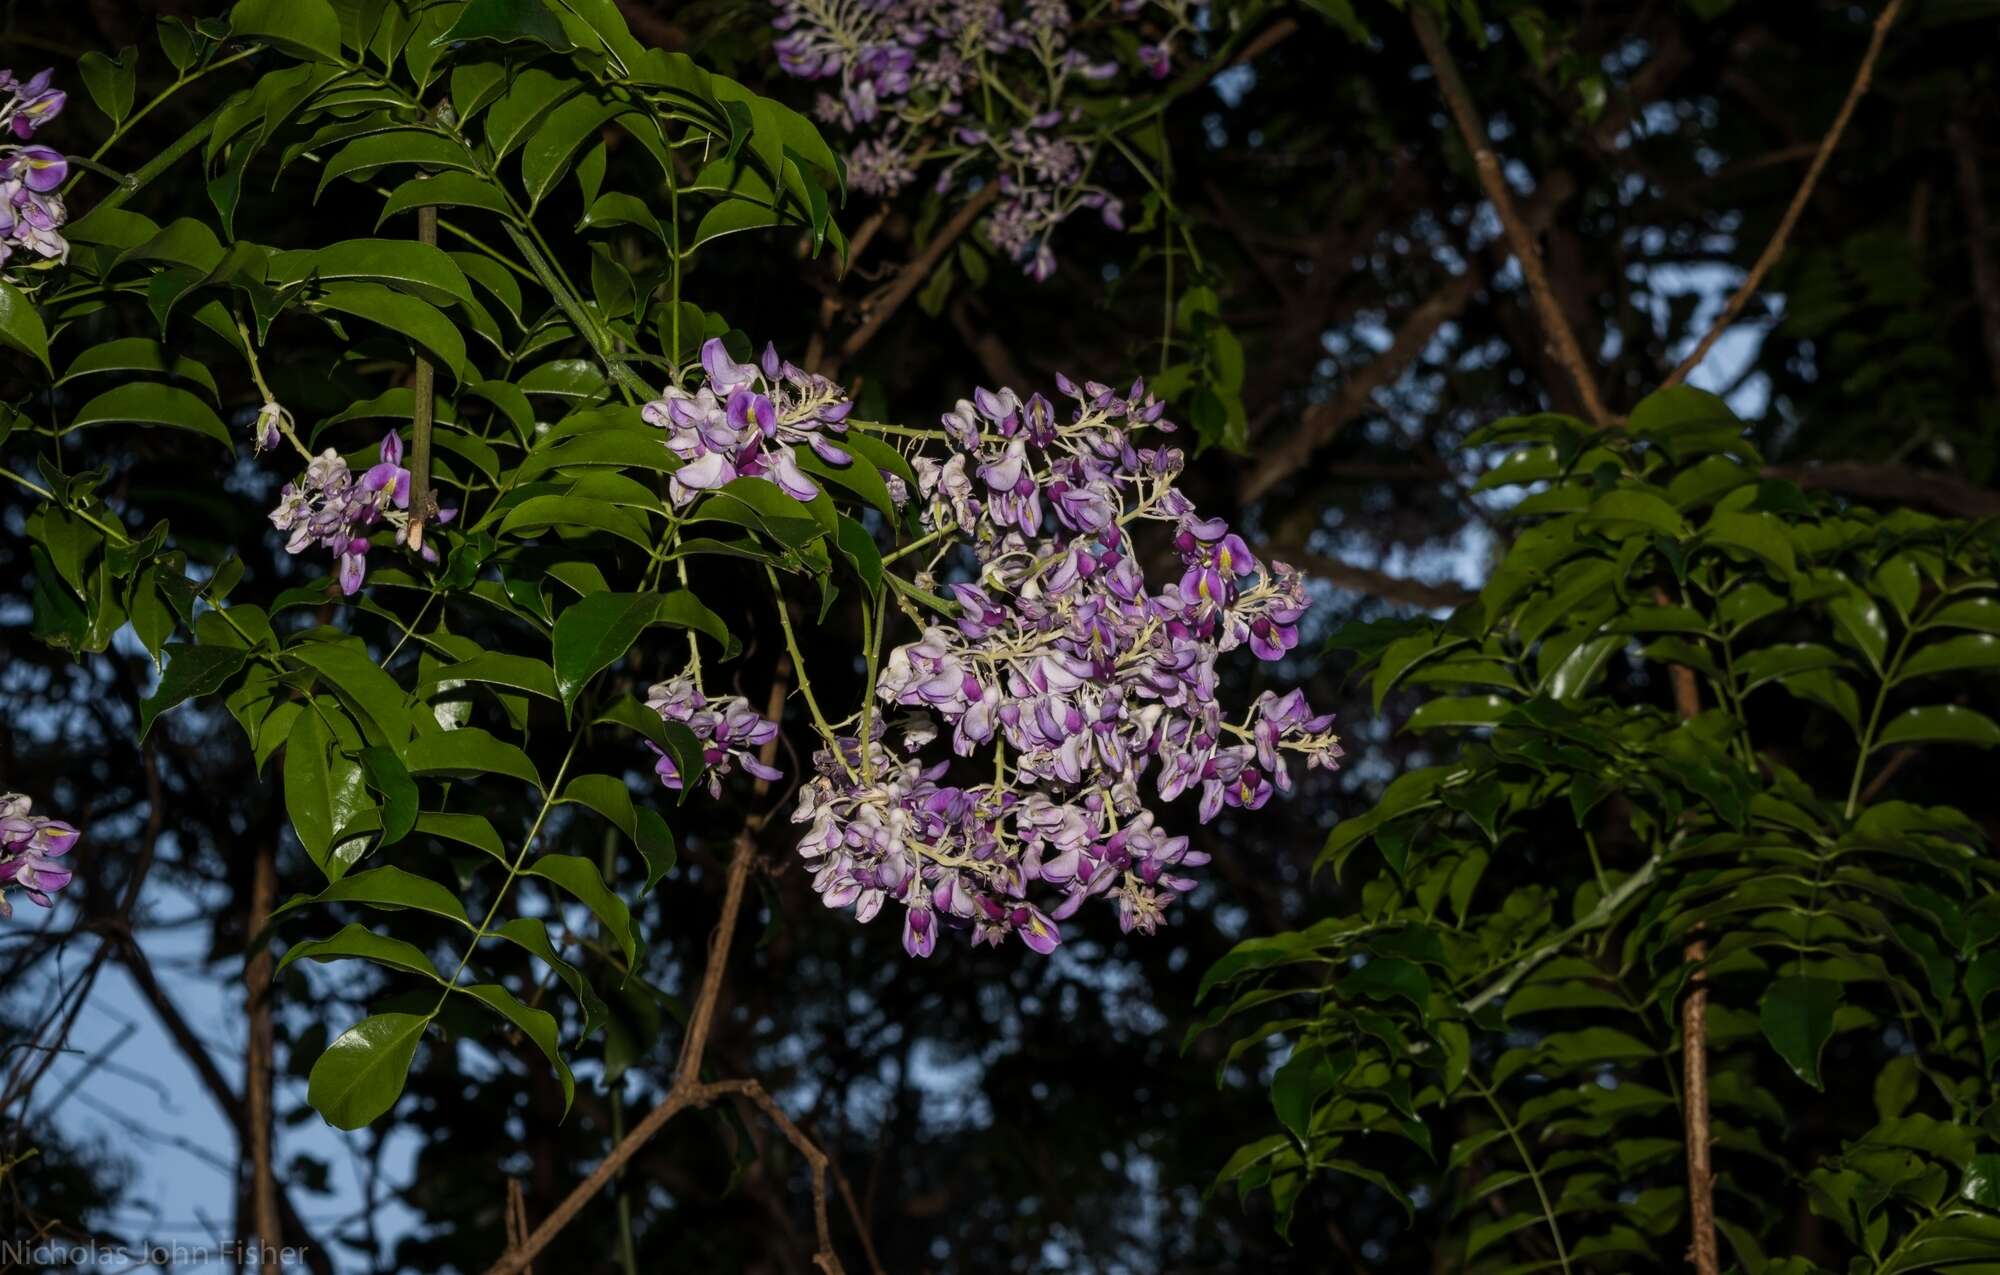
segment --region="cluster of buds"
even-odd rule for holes
[[[1039,282],[1055,271],[1053,236],[1078,209],[1093,209],[1111,229],[1123,228],[1120,200],[1088,179],[1096,162],[1102,116],[1088,113],[1074,99],[1088,92],[1108,93],[1122,69],[1118,39],[1135,26],[1147,38],[1129,53],[1133,73],[1159,79],[1173,68],[1175,42],[1204,29],[1206,7],[1187,0],[1117,0],[1121,23],[1081,23],[1068,0],[881,0],[860,4],[826,4],[818,0],[777,0],[775,55],[787,74],[830,83],[814,104],[818,119],[850,135],[849,180],[864,195],[887,198],[914,180],[924,159],[943,158],[936,189],[968,191],[995,181],[1001,196],[985,224],[988,240]]]
[[[6,886],[19,886],[35,904],[45,908],[52,906],[51,895],[71,882],[73,872],[55,862],[72,848],[81,834],[74,826],[61,821],[31,814],[31,799],[19,793],[0,794],[0,918],[12,917],[12,907],[6,897]]]
[[[66,219],[65,203],[57,192],[69,176],[69,163],[63,154],[45,145],[0,145],[0,264],[9,259],[17,249],[24,249],[43,259],[64,260],[69,246],[59,231]],[[0,133],[24,140],[63,111],[67,94],[50,86],[51,71],[45,69],[24,82],[17,80],[10,70],[0,70]]]
[[[652,425],[668,431],[666,446],[685,463],[670,478],[670,494],[676,506],[688,504],[701,492],[717,489],[740,477],[763,477],[797,500],[808,501],[819,495],[819,486],[800,469],[793,447],[805,443],[824,461],[838,465],[850,463],[851,455],[831,438],[844,432],[853,406],[841,386],[780,359],[769,344],[758,364],[735,362],[719,339],[708,339],[699,356],[706,383],[694,392],[670,386],[662,399],[645,404],[641,416]]]
[[[1011,934],[1044,953],[1061,941],[1058,925],[1096,895],[1115,904],[1122,930],[1151,933],[1207,856],[1161,828],[1144,788],[1163,801],[1198,793],[1197,818],[1206,823],[1227,808],[1255,809],[1294,784],[1289,759],[1332,770],[1343,754],[1328,715],[1312,713],[1301,692],[1263,693],[1234,721],[1219,702],[1218,656],[1242,646],[1268,662],[1293,649],[1308,601],[1301,577],[1283,564],[1264,565],[1221,520],[1202,519],[1175,485],[1184,460],[1174,447],[1141,445],[1143,433],[1172,430],[1141,382],[1126,393],[1058,377],[1058,388],[1076,404],[1065,422],[1048,398],[982,390],[942,418],[952,454],[917,461],[924,526],[945,545],[917,584],[930,587],[957,545],[970,555],[949,565],[972,577],[950,584],[956,615],[889,653],[873,688],[883,705],[914,710],[892,726],[870,714],[862,733],[827,741],[792,818],[809,826],[799,846],[825,903],[872,919],[888,901],[903,906],[905,949],[928,956],[942,927],[970,928],[973,942],[999,944]],[[1160,526],[1181,560],[1178,580],[1149,584],[1132,535],[1147,523]],[[945,733],[960,762],[918,756]]]
[[[722,779],[737,765],[757,779],[769,782],[782,778],[780,771],[763,763],[751,751],[776,738],[777,724],[761,717],[741,695],[711,701],[700,689],[696,677],[688,674],[650,687],[647,704],[665,720],[687,726],[702,747],[710,795],[720,799]],[[678,791],[685,785],[675,760],[657,747],[649,744],[657,756],[655,772],[665,786]]]
[[[316,544],[335,554],[339,584],[345,596],[359,592],[365,575],[369,528],[384,522],[401,532],[408,522],[411,474],[402,464],[403,446],[400,436],[392,431],[381,440],[378,462],[357,476],[338,452],[330,448],[311,458],[302,478],[283,487],[278,505],[267,515],[276,529],[290,532],[285,549],[295,555]],[[279,417],[269,404],[259,423],[261,451],[264,431],[279,429]],[[442,509],[435,516],[436,523],[447,523],[456,515],[456,509]],[[438,562],[436,549],[427,543],[420,550],[426,561]]]

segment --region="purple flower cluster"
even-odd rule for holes
[[[1071,98],[1120,75],[1117,38],[1135,27],[1147,37],[1132,55],[1134,73],[1158,79],[1172,70],[1174,41],[1201,28],[1204,7],[1185,0],[1117,0],[1118,23],[1079,24],[1069,0],[869,0],[841,5],[822,0],[777,0],[775,53],[783,71],[800,78],[831,82],[814,105],[817,118],[850,134],[849,181],[864,195],[888,198],[910,183],[925,160],[944,159],[936,188],[969,190],[996,181],[1001,196],[984,226],[989,240],[1039,282],[1051,275],[1057,262],[1051,244],[1058,227],[1079,209],[1094,209],[1108,227],[1123,229],[1122,206],[1115,194],[1088,181],[1097,156],[1102,115],[1089,115]]]
[[[685,463],[670,478],[670,493],[675,505],[686,505],[700,492],[716,489],[740,477],[762,477],[801,502],[818,496],[819,488],[800,468],[793,448],[803,442],[829,464],[848,464],[852,457],[830,437],[844,432],[852,404],[841,386],[780,359],[768,344],[758,365],[733,361],[719,338],[703,344],[700,357],[706,383],[695,392],[669,386],[663,398],[646,404],[641,412],[646,421],[668,431],[667,447]]]
[[[781,772],[764,764],[750,751],[776,738],[778,724],[760,717],[744,697],[735,696],[713,701],[702,693],[694,676],[687,675],[651,686],[647,703],[663,720],[681,723],[690,729],[702,746],[711,797],[721,798],[721,780],[736,765],[757,778],[770,782],[782,778]],[[667,788],[682,790],[684,781],[674,760],[656,746],[648,744],[658,756],[654,771]]]
[[[51,895],[71,882],[73,872],[55,862],[73,847],[80,835],[76,828],[65,822],[31,814],[31,800],[25,795],[9,793],[0,796],[0,918],[12,917],[12,907],[5,897],[5,886],[19,886],[35,904],[45,908],[52,906]]]
[[[24,249],[43,259],[66,260],[68,244],[59,231],[66,219],[65,203],[57,192],[69,175],[69,163],[62,153],[44,145],[0,145],[0,264],[9,259],[16,249]],[[24,140],[63,111],[67,94],[50,86],[51,71],[45,69],[23,83],[8,70],[0,70],[0,131]]]
[[[357,593],[363,582],[369,545],[366,529],[384,521],[399,530],[407,524],[411,474],[401,465],[403,445],[399,435],[392,431],[381,442],[378,462],[357,476],[331,447],[312,459],[300,481],[284,485],[279,503],[268,515],[275,528],[291,532],[285,550],[294,555],[316,543],[336,554],[339,583],[345,596]],[[448,523],[456,514],[456,509],[443,509],[435,516],[438,523]],[[275,428],[276,416],[268,426],[259,414],[260,451],[268,428]],[[427,562],[438,562],[436,550],[428,543],[420,551]]]
[[[1302,579],[1284,564],[1263,565],[1221,520],[1202,519],[1175,485],[1184,460],[1177,448],[1139,445],[1143,430],[1171,430],[1141,382],[1126,393],[1057,378],[1074,405],[1064,422],[1048,398],[982,390],[942,418],[952,455],[917,461],[925,527],[972,550],[974,577],[950,584],[957,615],[889,653],[874,688],[882,702],[914,711],[891,727],[880,720],[820,751],[793,818],[810,825],[799,846],[825,903],[870,919],[890,900],[903,906],[905,949],[928,956],[941,926],[970,927],[974,943],[1000,944],[1011,933],[1043,953],[1060,943],[1059,924],[1095,895],[1114,901],[1123,930],[1151,933],[1207,856],[1161,828],[1141,793],[1147,781],[1162,802],[1195,793],[1202,823],[1228,808],[1256,809],[1293,783],[1288,757],[1331,770],[1343,754],[1328,715],[1313,713],[1300,691],[1262,694],[1233,722],[1218,701],[1217,657],[1240,646],[1273,661],[1295,646],[1307,599]],[[1157,586],[1146,579],[1132,534],[1142,524],[1158,524],[1180,559],[1180,578]],[[916,755],[948,730],[956,757],[991,756],[976,780],[953,779],[953,761],[922,762]]]

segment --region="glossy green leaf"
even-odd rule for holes
[[[1842,999],[1840,985],[1832,980],[1814,977],[1792,976],[1774,980],[1762,996],[1759,1019],[1765,1038],[1803,1081],[1818,1089],[1822,1087],[1819,1065],[1821,1051],[1833,1032],[1835,1013]]]
[[[336,843],[336,834],[353,826],[367,805],[362,768],[338,748],[323,707],[310,706],[296,717],[286,742],[283,775],[286,809],[296,835],[315,864],[330,880],[339,881],[361,846],[355,841]]]
[[[413,829],[418,813],[418,790],[396,753],[389,748],[377,745],[362,749],[359,757],[367,786],[381,794],[382,846],[396,844]]]
[[[309,1075],[308,1102],[330,1125],[347,1131],[363,1127],[389,1111],[401,1094],[418,1044],[431,1018],[427,1015],[385,1013],[368,1017],[338,1037],[316,1061]]]
[[[403,761],[413,775],[439,774],[468,779],[498,775],[520,780],[540,790],[543,784],[531,760],[521,749],[477,728],[463,727],[459,729],[413,738],[404,750]]]
[[[139,738],[143,740],[159,715],[190,699],[216,692],[242,668],[249,655],[246,650],[226,647],[173,643],[165,648],[167,663],[155,692],[139,704]]]
[[[412,909],[452,920],[468,929],[474,929],[457,897],[437,882],[394,866],[382,866],[348,875],[330,884],[315,896],[294,896],[273,910],[272,919],[308,905],[340,902],[357,903],[387,910]]]
[[[338,61],[341,55],[341,26],[333,8],[324,0],[241,0],[230,12],[230,29],[237,38],[261,41],[296,56]]]
[[[437,360],[454,379],[462,380],[467,376],[466,351],[461,331],[442,312],[421,299],[378,285],[363,283],[345,283],[328,286],[315,300],[316,306],[364,319],[397,335],[409,338]]]
[[[596,864],[580,856],[552,854],[542,856],[528,865],[524,873],[550,881],[585,905],[599,920],[618,944],[628,966],[636,961],[637,945],[628,908],[624,901],[607,887]]]
[[[422,950],[407,942],[375,933],[359,923],[350,923],[331,937],[292,944],[275,968],[280,974],[297,960],[306,959],[324,963],[342,959],[357,958],[422,975],[440,983],[445,981]]]
[[[228,430],[212,408],[199,397],[179,387],[152,382],[135,382],[118,386],[96,396],[83,405],[63,430],[65,434],[90,426],[125,423],[183,429],[202,434],[230,448],[235,444]]]
[[[46,328],[32,301],[11,283],[0,279],[0,342],[33,358],[47,372],[51,371],[48,353],[48,340]]]
[[[540,44],[556,53],[567,52],[575,47],[565,34],[561,24],[540,0],[470,0],[450,27],[431,42],[440,48],[467,41],[517,42],[528,41]]]
[[[1907,657],[1896,671],[1896,681],[1945,673],[2000,669],[2000,636],[1983,633],[1971,633],[1949,638],[1921,647]]]
[[[1895,745],[1928,742],[1947,742],[1989,747],[2000,743],[2000,725],[1976,710],[1955,705],[1911,708],[1889,722],[1880,732],[1875,747],[1881,748]]]
[[[527,1006],[501,985],[488,983],[458,986],[458,990],[488,1005],[533,1042],[549,1062],[562,1084],[565,1098],[564,1115],[573,1101],[575,1086],[571,1070],[561,1053],[558,1026],[555,1018],[546,1011]]]
[[[498,652],[483,652],[468,659],[441,668],[426,682],[425,693],[433,692],[439,685],[450,682],[478,682],[502,685],[553,700],[558,699],[553,671],[547,663],[524,656]]]

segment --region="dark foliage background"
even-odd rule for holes
[[[1307,922],[1337,883],[1307,872],[1329,828],[1418,755],[1391,700],[1379,718],[1318,640],[1344,621],[1450,604],[1477,583],[1503,532],[1467,486],[1490,458],[1460,443],[1476,424],[1541,407],[1575,410],[1405,19],[1385,3],[1355,4],[1372,37],[1363,45],[1305,6],[1254,14],[1272,39],[1166,115],[1175,202],[1194,223],[1222,314],[1246,347],[1247,448],[1208,451],[1192,469],[1195,499],[1256,528],[1263,549],[1316,575],[1323,603],[1297,659],[1278,669],[1344,722],[1351,764],[1242,826],[1226,818],[1204,830],[1213,876],[1156,940],[1129,943],[1096,923],[1047,960],[954,948],[925,963],[905,959],[893,933],[828,916],[791,866],[756,881],[756,922],[741,931],[711,1058],[732,1074],[760,1074],[846,1171],[888,1271],[1403,1271],[1429,1261],[1424,1231],[1374,1190],[1323,1180],[1308,1191],[1285,1243],[1260,1210],[1202,1194],[1225,1157],[1268,1113],[1255,1084],[1216,1084],[1214,1037],[1180,1052],[1198,974],[1239,937]],[[2000,252],[1967,183],[2000,192],[1994,144],[2000,9],[1977,0],[1911,4],[1841,148],[1765,292],[1698,378],[1744,406],[1773,465],[1804,485],[1973,517],[2000,511],[2000,335],[1983,319],[1973,249]],[[1545,260],[1614,412],[1660,381],[1770,235],[1851,78],[1873,14],[1859,4],[1643,1],[1550,13],[1558,42],[1605,84],[1594,119],[1576,86],[1532,63],[1494,5],[1485,48],[1452,37],[1526,211],[1545,227]],[[124,960],[117,916],[127,882],[146,877],[133,923],[205,935],[205,966],[162,978],[239,978],[253,848],[278,836],[284,817],[269,775],[253,780],[240,733],[221,714],[177,716],[140,751],[127,710],[152,674],[129,649],[77,662],[32,640],[20,491],[0,490],[0,787],[35,792],[91,830],[70,910],[49,929],[27,908],[0,939],[0,988],[26,993],[0,1044],[87,990],[94,964]],[[354,1140],[415,1226],[375,1230],[361,1217],[318,1236],[340,1270],[478,1270],[497,1252],[504,1172],[523,1178],[530,1217],[541,1217],[605,1149],[611,1113],[587,1083],[569,1120],[539,1063],[470,1049],[430,1051],[401,1112],[421,1145],[406,1173],[379,1132]],[[1044,387],[1055,370],[1115,380],[1159,361],[1162,262],[1150,236],[1077,231],[1045,285],[1000,268],[903,308],[845,371],[867,406],[924,425],[972,383]],[[807,1269],[803,1170],[765,1134],[712,1115],[671,1126],[633,1166],[627,1184],[648,1268],[762,1273]],[[898,202],[844,278],[749,235],[702,257],[687,290],[724,296],[732,321],[793,351],[847,331],[938,224],[933,197],[917,189]],[[193,472],[173,437],[126,434],[115,465],[121,497],[238,548],[253,580],[294,573],[263,522],[269,474]],[[740,794],[678,812],[682,867],[653,896],[651,979],[678,998],[701,966],[726,844],[745,812]],[[0,60],[20,70],[149,39],[155,15],[199,8],[94,2],[7,5]],[[761,5],[633,3],[634,31],[779,95]],[[118,1195],[130,1149],[43,1144],[44,1170],[0,1189],[0,1233],[46,1218],[88,1235],[95,1201]],[[1925,761],[1918,799],[1951,797],[2000,834],[2000,810],[1974,756]],[[366,984],[344,1005],[312,1000],[294,972],[280,1010],[280,1072],[306,1032],[360,1015]],[[568,1235],[559,1270],[611,1269],[615,1241],[608,1195]],[[318,405],[344,396],[321,352],[302,348],[272,370],[282,394]],[[172,102],[107,159],[130,166],[188,123],[195,105]],[[1844,1091],[1836,1059],[1822,1108],[1802,1115],[1828,1146],[1869,1095]],[[631,1011],[665,1024],[635,1070],[663,1083],[675,1033],[670,1003]],[[162,223],[202,194],[194,182],[150,187],[133,206]],[[730,674],[760,704],[776,652],[754,649]],[[306,1121],[301,1071],[280,1084],[280,1115]],[[280,857],[281,896],[305,875],[288,842]],[[63,144],[76,151],[89,113],[76,95]],[[309,1163],[287,1171],[294,1200],[313,1199]],[[859,649],[859,635],[823,632],[814,650]],[[772,862],[785,865],[789,826],[764,834]],[[578,823],[569,849],[594,852],[596,832]],[[857,199],[842,214],[850,229],[877,209]],[[827,660],[828,696],[851,698]]]

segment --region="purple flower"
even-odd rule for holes
[[[905,950],[928,956],[939,928],[968,931],[974,945],[1019,941],[1044,954],[1062,942],[1061,926],[1094,897],[1114,905],[1123,932],[1153,933],[1175,899],[1193,889],[1206,856],[1160,828],[1144,796],[1148,785],[1163,803],[1189,796],[1204,823],[1231,809],[1255,810],[1292,787],[1291,760],[1331,770],[1342,754],[1328,715],[1314,714],[1300,692],[1266,692],[1237,716],[1219,702],[1218,657],[1243,645],[1267,659],[1296,647],[1307,596],[1296,571],[1262,563],[1224,520],[1201,518],[1175,486],[1184,458],[1153,439],[1172,428],[1141,381],[1124,390],[1057,378],[1073,408],[1064,420],[1046,397],[982,388],[943,417],[950,455],[916,458],[924,529],[953,536],[969,560],[948,588],[958,613],[884,653],[874,688],[878,700],[909,715],[874,717],[869,735],[824,740],[793,817],[808,827],[798,846],[824,902],[869,919],[889,904],[903,904]],[[1132,534],[1147,522],[1167,531],[1182,561],[1178,580],[1148,582]],[[952,757],[931,762],[924,755],[948,732]],[[1045,524],[1039,513],[1044,496],[1056,516]]]
[[[670,386],[662,399],[644,405],[641,415],[649,423],[667,431],[666,448],[685,463],[669,478],[670,497],[678,507],[740,478],[762,478],[802,502],[819,495],[819,485],[801,469],[795,448],[804,443],[826,464],[852,464],[852,455],[831,440],[844,432],[853,405],[842,388],[822,376],[808,373],[779,358],[769,345],[758,363],[737,363],[714,337],[702,346],[700,364],[707,383],[693,392]]]
[[[67,260],[68,244],[59,232],[68,214],[58,191],[69,175],[69,162],[61,152],[44,145],[12,146],[0,146],[0,263],[8,260],[16,250],[24,248],[37,257],[49,260]],[[23,84],[8,71],[0,70],[0,123],[15,137],[25,139],[61,112],[67,98],[63,92],[50,88],[51,71],[43,70]]]
[[[378,462],[357,478],[337,451],[329,448],[311,461],[301,479],[282,488],[279,504],[268,514],[273,527],[290,532],[286,552],[296,555],[315,543],[335,553],[337,578],[344,594],[352,597],[364,582],[369,542],[364,531],[381,522],[401,531],[407,524],[411,474],[401,465],[402,442],[393,430],[381,441]],[[447,523],[457,514],[455,509],[439,510],[435,521]],[[435,547],[426,543],[421,554],[428,561],[438,561]],[[262,421],[273,405],[267,405],[258,418]],[[279,416],[272,416],[269,425],[276,426]]]
[[[721,798],[721,781],[737,765],[754,777],[770,782],[783,778],[781,772],[765,764],[750,751],[775,739],[778,725],[759,716],[743,696],[712,701],[702,693],[694,676],[686,675],[652,686],[647,704],[665,720],[685,725],[701,744],[711,797]],[[656,746],[650,745],[656,755],[655,773],[667,788],[681,790],[685,782],[674,759]]]
[[[69,823],[32,814],[32,802],[27,796],[16,793],[0,794],[0,918],[12,917],[12,908],[6,897],[6,886],[18,886],[38,907],[52,907],[52,895],[70,883],[74,873],[56,862],[73,847],[81,834]]]

